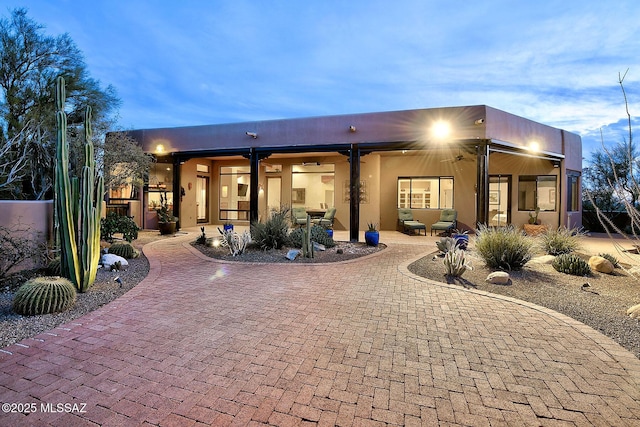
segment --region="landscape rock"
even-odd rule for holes
[[[126,259],[118,255],[112,254],[107,253],[107,254],[102,255],[100,263],[105,269],[110,270],[112,267],[112,265],[119,261],[121,269],[127,268],[129,264]]]
[[[492,272],[487,276],[486,281],[487,282],[494,284],[498,284],[503,285],[508,284],[510,281],[510,275],[506,272]]]
[[[626,313],[632,318],[636,318],[640,320],[640,303],[629,308]]]
[[[612,273],[614,271],[614,267],[612,263],[608,260],[602,257],[598,256],[591,256],[588,263],[592,270],[603,273],[608,274]]]
[[[532,258],[528,263],[529,264],[552,264],[552,263],[555,258],[555,256],[551,255],[542,255],[544,256],[540,256]]]
[[[286,255],[286,258],[293,261],[294,260],[300,255],[301,251],[296,249],[291,249],[293,250],[289,250]]]

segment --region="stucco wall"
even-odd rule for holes
[[[2,225],[11,230],[17,227],[21,229],[29,228],[25,236],[35,239],[37,244],[42,245],[53,239],[53,201],[22,201],[0,200],[0,218],[2,218]],[[24,263],[19,268],[31,268],[38,265],[37,263]]]

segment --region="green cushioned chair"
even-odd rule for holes
[[[446,233],[450,234],[452,230],[456,228],[457,220],[457,211],[453,209],[444,209],[441,214],[439,221],[431,225],[431,235],[433,235],[433,231],[442,231]]]
[[[336,209],[337,208],[333,207],[328,209],[323,217],[324,218],[314,219],[312,223],[316,224],[320,225],[324,227],[331,227],[333,226],[334,218],[336,213]]]
[[[420,222],[413,219],[413,215],[411,209],[407,208],[398,208],[398,222],[401,227],[403,232],[407,232],[411,231],[414,235],[416,230],[418,231],[418,234],[420,234],[420,230],[424,230],[424,234],[426,237],[426,225]]]
[[[295,207],[291,209],[292,217],[292,221],[293,225],[302,225],[306,224],[307,219],[307,215],[306,208],[304,207]]]

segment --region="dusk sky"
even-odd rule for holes
[[[416,0],[372,1],[251,1],[247,1],[25,0],[7,4],[1,14],[6,18],[13,7],[27,7],[30,18],[45,26],[47,35],[68,33],[82,51],[92,77],[115,87],[122,102],[119,125],[126,129],[185,126],[341,114],[483,104],[582,135],[585,157],[600,144],[600,128],[609,144],[623,141],[628,134],[624,101],[617,76],[629,69],[625,83],[631,113],[635,118],[640,110],[640,3],[636,0],[606,2],[598,0],[520,1],[513,0],[447,1]]]

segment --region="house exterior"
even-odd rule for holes
[[[265,218],[270,210],[280,206],[305,207],[311,215],[321,215],[330,207],[336,207],[334,229],[350,230],[351,240],[358,240],[358,234],[370,223],[378,223],[382,230],[397,230],[397,208],[411,208],[415,219],[430,225],[438,220],[443,209],[452,208],[458,212],[458,228],[473,229],[479,224],[520,226],[528,221],[529,213],[540,208],[539,219],[551,227],[581,225],[581,138],[577,135],[483,105],[439,108],[184,127],[133,130],[128,133],[138,141],[146,152],[155,154],[157,161],[142,192],[132,192],[125,188],[111,189],[108,204],[113,208],[125,203],[144,228],[156,228],[155,208],[166,194],[182,227],[229,222],[244,224]],[[126,195],[141,193],[141,203],[131,203]]]

